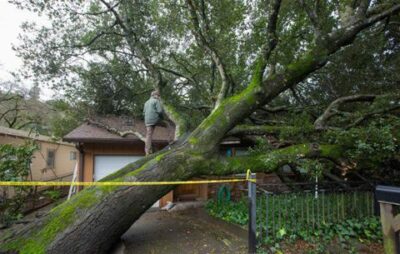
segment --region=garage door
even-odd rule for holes
[[[95,156],[94,173],[94,180],[97,181],[114,172],[122,168],[128,164],[144,157],[142,156],[113,156],[115,155],[110,156],[98,155],[99,156]]]

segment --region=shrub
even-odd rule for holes
[[[32,142],[28,142],[23,145],[17,146],[13,146],[9,144],[0,145],[0,181],[19,181],[24,180],[29,176],[31,159],[34,151],[37,149],[37,145]],[[9,197],[9,192],[10,188],[3,188],[1,193],[2,197],[0,204],[0,223],[6,226],[19,219],[22,217],[21,210],[27,198],[28,194],[32,192],[32,188],[23,186],[22,187],[13,187],[13,196]]]

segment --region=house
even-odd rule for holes
[[[0,144],[6,144],[21,145],[30,140],[34,140],[39,149],[34,152],[31,163],[30,168],[31,173],[28,179],[35,181],[51,181],[55,180],[62,181],[71,181],[73,170],[77,162],[77,158],[78,152],[74,144],[63,142],[53,140],[51,137],[37,134],[22,130],[18,130],[0,126]]]
[[[68,142],[72,142],[76,144],[80,152],[79,161],[78,180],[87,182],[97,181],[110,174],[122,168],[127,164],[135,161],[145,156],[143,139],[145,138],[146,129],[143,121],[126,117],[108,116],[101,117],[97,116],[79,126],[66,135],[63,140]],[[175,189],[160,200],[159,206],[163,206],[169,201],[207,200],[209,196],[216,195],[217,189],[220,185],[210,184],[197,184],[195,185],[179,185]],[[221,141],[220,150],[221,155],[231,156],[240,155],[246,153],[247,149],[250,144],[245,142],[238,138],[230,137]],[[169,144],[171,135],[175,129],[157,126],[154,133],[153,140],[153,149],[156,151],[160,150]],[[130,134],[123,136],[118,134],[129,131]],[[233,184],[233,188],[241,183]]]
[[[80,158],[78,177],[79,181],[91,182],[92,181],[97,181],[121,168],[127,164],[145,157],[144,146],[144,141],[142,140],[146,133],[146,129],[143,121],[128,118],[112,116],[106,117],[97,117],[92,119],[91,122],[85,122],[69,133],[63,139],[64,141],[76,143],[80,153],[79,160]],[[170,130],[173,134],[174,129],[168,130],[163,127],[156,127],[153,137],[153,150],[157,151],[168,145],[169,141],[168,136]],[[107,130],[106,128],[113,128],[121,132],[134,130],[137,134],[129,134],[123,137]],[[105,127],[98,126],[101,124]]]

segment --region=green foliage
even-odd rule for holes
[[[60,190],[45,190],[43,193],[44,195],[48,197],[52,200],[55,201],[61,198],[61,194],[62,194]]]
[[[322,174],[324,169],[326,169],[325,164],[318,160],[304,159],[299,162],[299,167],[303,169],[307,172],[308,172],[311,177],[315,177],[316,176],[320,177]]]
[[[41,134],[48,135],[49,127],[48,123],[50,118],[57,114],[47,104],[36,99],[30,98],[25,90],[17,84],[9,82],[0,82],[0,125],[15,129],[20,129],[37,132]]]
[[[330,58],[331,60],[329,65],[325,66],[323,71],[313,73],[310,78],[304,81],[298,88],[299,93],[305,95],[307,99],[307,103],[314,109],[319,105],[325,105],[340,97],[352,94],[371,94],[398,93],[399,89],[398,83],[400,70],[400,59],[399,54],[400,50],[399,43],[399,34],[394,33],[395,25],[390,25],[384,28],[385,32],[377,34],[375,29],[367,30],[360,34],[354,42],[352,47],[345,48]],[[353,12],[350,12],[350,17],[352,17]]]
[[[314,130],[313,122],[308,112],[303,112],[299,114],[293,112],[288,115],[287,124],[288,126],[292,126],[295,128],[282,128],[279,137],[282,140],[289,140],[293,139],[299,142],[309,141],[310,133],[312,133]]]
[[[184,2],[158,1],[151,0],[143,2],[125,1],[114,8],[130,31],[126,32],[116,23],[112,13],[106,11],[106,6],[96,1],[80,1],[76,2],[62,1],[51,4],[43,2],[29,2],[18,0],[13,0],[20,8],[27,9],[48,17],[50,24],[46,27],[40,28],[28,23],[23,26],[24,33],[21,37],[22,44],[16,48],[20,56],[25,59],[25,69],[21,71],[24,76],[32,76],[39,81],[48,83],[54,88],[64,90],[66,95],[92,103],[93,108],[102,113],[118,113],[127,110],[136,114],[140,112],[142,96],[133,96],[152,88],[155,81],[147,71],[148,67],[142,61],[144,57],[152,60],[156,67],[162,67],[175,72],[161,71],[165,82],[162,87],[164,99],[185,106],[212,105],[222,82],[215,65],[211,63],[209,54],[202,49],[194,39],[191,20]],[[207,20],[207,24],[199,23],[207,28],[207,39],[211,47],[216,49],[235,85],[228,94],[234,94],[248,86],[251,70],[256,56],[265,43],[267,22],[271,4],[260,1],[247,2],[223,0],[219,1],[203,1],[195,4],[198,11]],[[296,59],[301,59],[301,53],[313,47],[313,29],[308,17],[297,2],[283,0],[277,26],[277,33],[280,38],[271,62],[277,63],[277,69],[282,69]],[[335,2],[323,2],[318,9],[324,32],[330,32],[339,22],[337,15],[331,15],[341,7]],[[181,77],[190,77],[185,80]]]
[[[30,165],[32,156],[37,147],[36,143],[28,142],[26,144],[18,146],[13,146],[9,144],[0,145],[0,181],[20,181],[26,179],[30,172]],[[7,225],[22,217],[21,209],[26,199],[28,194],[33,189],[30,187],[16,187],[9,193],[10,189],[6,186],[1,188],[3,198],[0,203],[0,223]],[[13,195],[10,197],[7,195]]]
[[[331,143],[343,146],[346,150],[346,155],[351,159],[361,164],[360,166],[369,167],[373,167],[378,165],[395,155],[399,149],[399,145],[393,131],[393,126],[374,122],[366,127],[354,128],[342,131],[332,131],[327,133],[325,138]]]
[[[29,171],[31,159],[33,153],[38,147],[33,143],[27,143],[24,145],[19,146],[15,146],[8,144],[0,145],[0,179],[3,181],[13,181],[20,180],[25,177],[29,175]]]
[[[363,219],[349,219],[344,221],[340,224],[327,225],[327,226],[320,234],[327,238],[332,238],[337,237],[341,240],[348,240],[351,238],[357,238],[361,241],[382,241],[382,232],[381,225],[379,217],[368,217]]]
[[[277,195],[273,197],[269,196],[268,209],[268,226],[269,236],[267,241],[265,240],[266,220],[266,201],[264,196],[257,199],[257,226],[259,237],[262,243],[274,246],[279,250],[279,243],[283,241],[292,241],[296,239],[302,239],[306,241],[315,243],[321,241],[327,243],[335,239],[339,239],[343,243],[353,240],[357,240],[361,242],[370,241],[380,241],[382,237],[379,218],[372,215],[372,195],[367,192],[352,192],[344,193],[320,194],[319,198],[315,200],[314,193],[297,193]],[[229,202],[219,203],[212,200],[208,201],[206,208],[209,214],[229,222],[243,226],[247,225],[248,221],[248,206],[247,199],[243,198],[237,202]]]
[[[83,111],[87,108],[85,105],[80,104],[72,106],[65,100],[53,100],[55,101],[50,101],[46,102],[58,113],[52,117],[51,116],[50,123],[50,130],[53,137],[57,139],[60,139],[75,128],[82,122],[85,117],[87,113]]]
[[[248,207],[246,199],[243,199],[238,202],[229,202],[219,203],[213,200],[209,200],[207,203],[206,208],[209,214],[213,216],[235,224],[244,225],[248,222]]]
[[[252,147],[249,148],[249,155],[251,156],[255,156],[262,155],[272,150],[273,148],[269,142],[264,138],[257,138],[256,141],[256,145]]]

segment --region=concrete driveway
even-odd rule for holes
[[[143,254],[147,253],[178,254],[192,253],[196,254],[217,253],[247,253],[247,231],[239,227],[211,217],[205,212],[203,208],[196,208],[177,212],[155,211],[150,211],[144,214],[122,237],[123,241],[112,253],[115,254],[120,254],[124,253],[129,254],[138,253]]]

